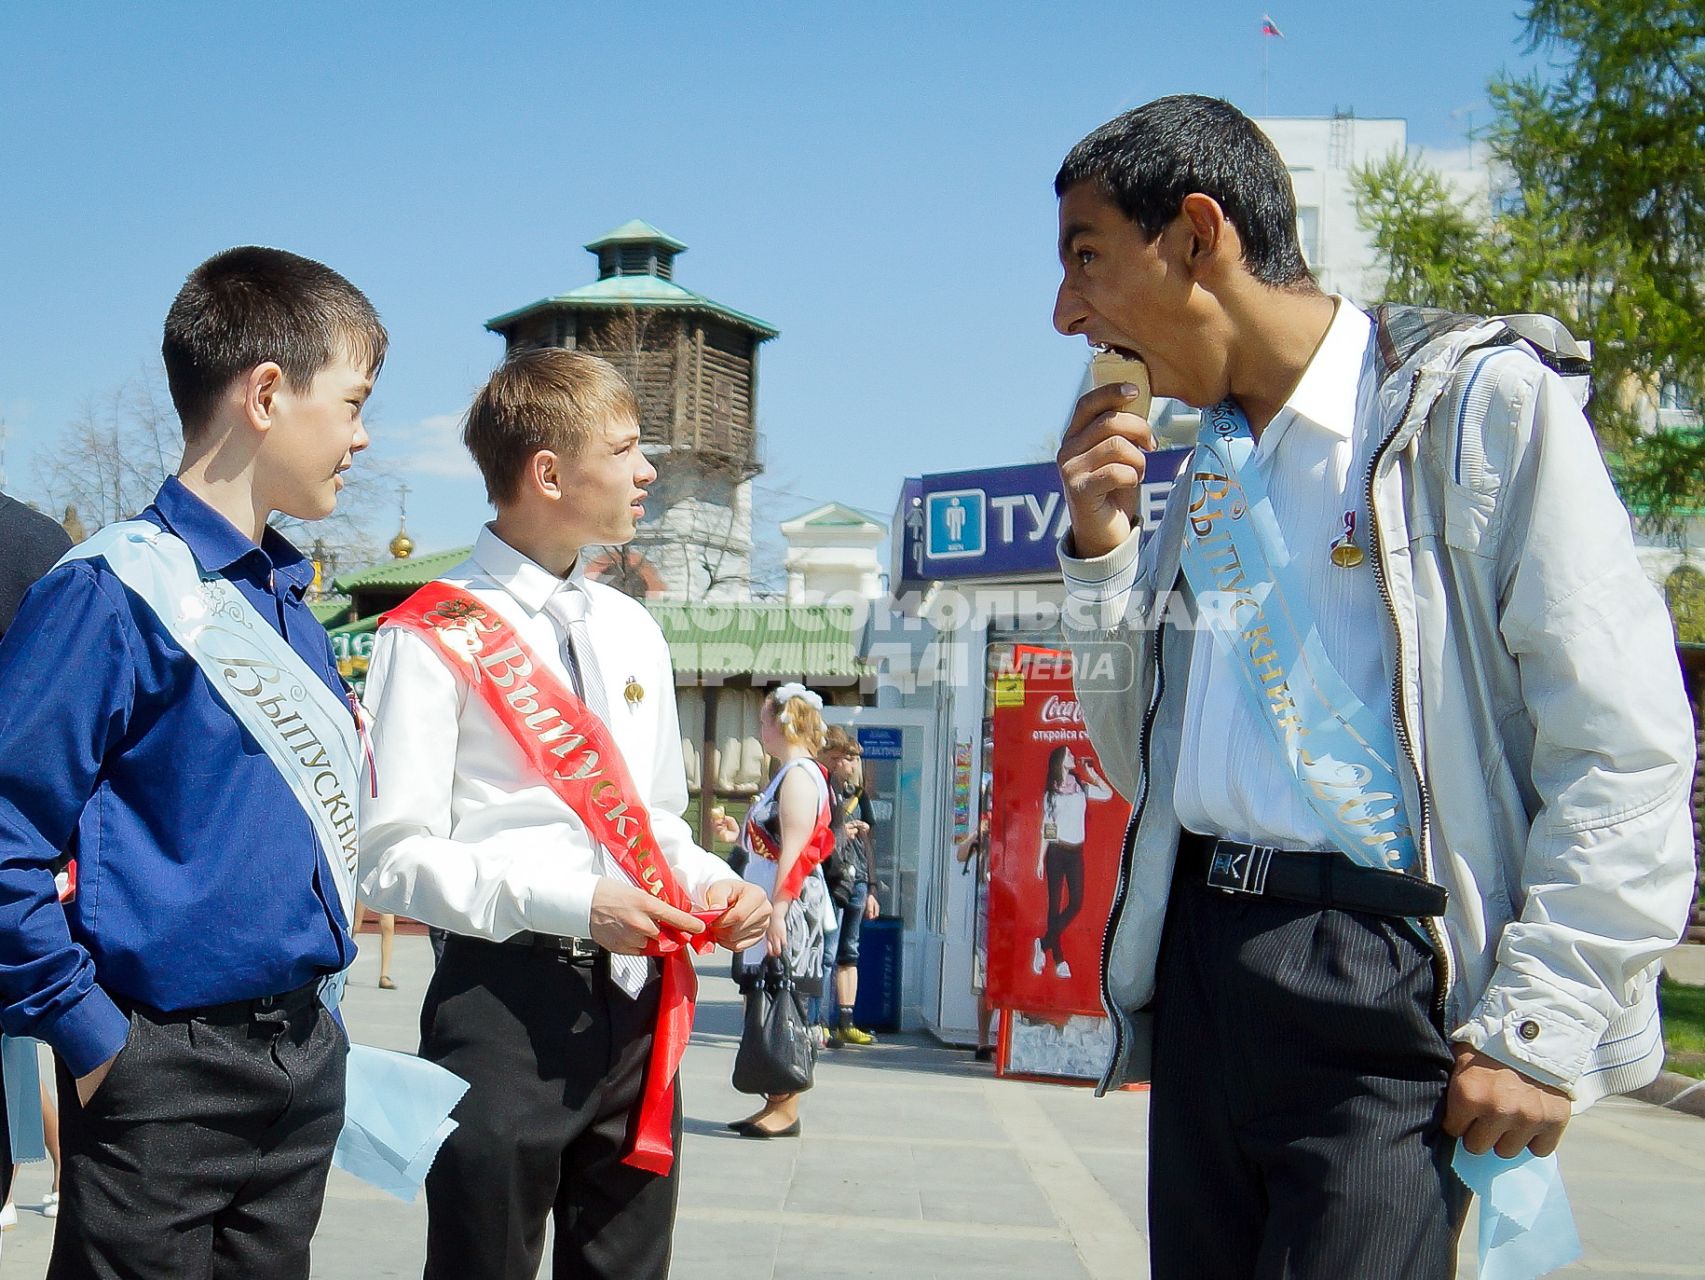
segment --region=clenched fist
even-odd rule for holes
[[[1136,526],[1137,500],[1146,465],[1146,454],[1158,446],[1148,420],[1124,407],[1144,398],[1142,389],[1130,384],[1117,384],[1088,391],[1077,403],[1056,457],[1071,521],[1075,554],[1080,558],[1094,558],[1110,552],[1126,540]]]

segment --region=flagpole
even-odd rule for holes
[[[1270,15],[1263,13],[1259,30],[1262,47],[1261,72],[1262,94],[1262,115],[1270,114],[1270,40],[1284,37]]]
[[[1265,117],[1270,114],[1269,93],[1269,82],[1270,38],[1263,29],[1259,37],[1262,50],[1262,84],[1263,96],[1262,113]]]

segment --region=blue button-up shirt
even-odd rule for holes
[[[128,1021],[113,999],[175,1011],[288,991],[349,964],[355,950],[312,824],[275,766],[146,604],[123,585],[102,559],[63,563],[32,587],[0,646],[0,1021],[8,1032],[46,1040],[80,1076],[114,1055],[124,1044]],[[174,477],[141,516],[183,539],[203,569],[227,578],[324,682],[343,696],[328,638],[302,599],[313,568],[287,540],[269,529],[257,546]],[[78,893],[61,909],[51,869],[64,850],[78,857]]]

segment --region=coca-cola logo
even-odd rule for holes
[[[1042,707],[1040,717],[1042,724],[1082,724],[1083,716],[1079,702],[1075,699],[1063,698],[1057,695],[1050,695]]]

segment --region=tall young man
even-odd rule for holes
[[[480,532],[469,560],[394,612],[376,640],[366,693],[375,718],[373,776],[362,818],[363,895],[369,903],[451,931],[422,1008],[422,1054],[471,1083],[428,1180],[428,1277],[437,1280],[531,1280],[540,1266],[547,1220],[556,1223],[554,1274],[643,1280],[667,1274],[678,1173],[679,1102],[674,1080],[691,1015],[692,974],[685,947],[707,928],[689,909],[702,905],[713,940],[738,950],[763,936],[769,913],[766,897],[693,842],[681,814],[687,800],[671,663],[664,637],[639,602],[586,577],[584,548],[631,541],[655,470],[642,452],[634,393],[608,363],[584,354],[549,348],[510,356],[472,403],[464,433],[498,517]]]
[[[237,248],[213,257],[191,273],[167,315],[162,356],[186,443],[181,466],[139,518],[99,531],[31,589],[0,649],[0,1015],[9,1031],[45,1039],[58,1058],[63,1192],[50,1278],[305,1277],[331,1155],[343,1118],[345,1037],[320,997],[323,982],[353,959],[344,894],[353,874],[354,721],[327,638],[303,602],[312,566],[267,523],[275,512],[311,520],[331,514],[352,458],[368,444],[361,413],[386,349],[386,333],[368,300],[344,278],[318,263],[274,249]],[[66,848],[78,857],[78,892],[61,910],[51,867]]]
[[[1110,778],[1136,806],[1111,920],[1105,998],[1118,1038],[1107,1084],[1152,1071],[1150,1232],[1156,1278],[1451,1276],[1463,1198],[1449,1168],[1455,1137],[1471,1152],[1553,1151],[1573,1108],[1649,1080],[1663,1057],[1654,1001],[1657,959],[1679,936],[1693,888],[1685,799],[1694,753],[1667,617],[1632,553],[1630,531],[1580,409],[1557,371],[1578,372],[1559,327],[1510,324],[1389,306],[1370,314],[1316,288],[1298,249],[1289,174],[1271,143],[1228,103],[1175,96],[1122,115],[1079,142],[1060,169],[1058,329],[1146,361],[1155,391],[1205,408],[1203,440],[1140,552],[1135,503],[1153,433],[1116,385],[1082,397],[1058,454],[1073,527],[1062,548],[1072,646],[1112,646],[1118,676],[1080,682],[1085,717]]]

